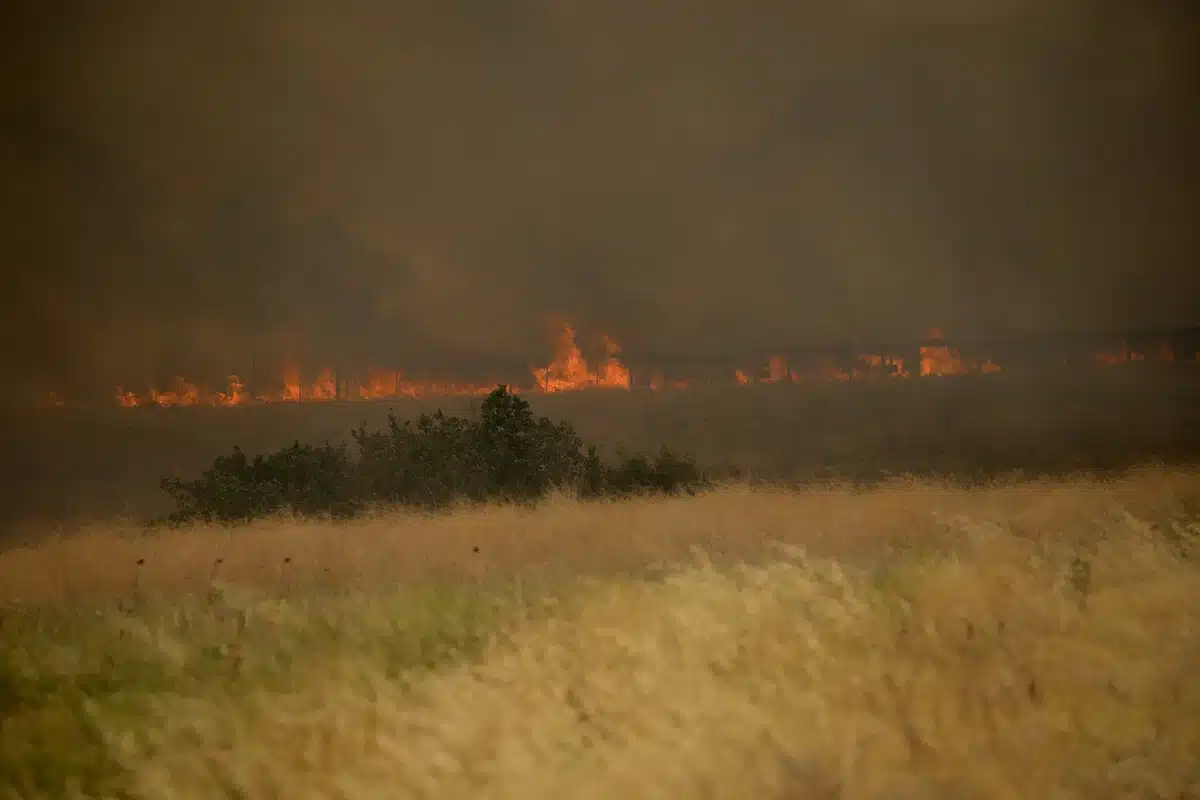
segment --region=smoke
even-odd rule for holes
[[[631,352],[697,354],[848,339],[909,338],[936,324],[954,335],[998,335],[1033,330],[1190,324],[1200,320],[1195,209],[1200,206],[1198,29],[1192,3],[1067,0],[785,2],[545,0],[180,2],[17,2],[4,3],[0,223],[9,283],[0,314],[11,366],[42,389],[144,382],[186,370],[217,375],[291,350],[307,359],[427,370],[534,361],[547,355],[546,319],[563,314],[588,331],[608,331]]]

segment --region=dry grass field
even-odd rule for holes
[[[1200,798],[1200,561],[1200,474],[1158,469],[1101,482],[1089,479],[997,484],[971,491],[922,482],[898,482],[864,492],[837,485],[796,490],[731,487],[695,498],[585,504],[558,497],[536,509],[465,509],[440,519],[390,514],[343,524],[273,520],[239,528],[200,528],[151,534],[104,524],[0,554],[0,796],[186,798],[628,798],[747,797],[814,798]]]

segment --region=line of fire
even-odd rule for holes
[[[169,385],[138,390],[116,386],[109,402],[128,408],[386,400],[390,399],[484,395],[500,383],[519,393],[551,393],[592,390],[682,390],[701,386],[820,383],[1020,373],[1124,366],[1136,368],[1194,368],[1200,364],[1200,327],[1150,331],[1042,334],[1000,341],[949,341],[935,328],[917,342],[784,348],[752,358],[742,354],[681,355],[627,352],[610,337],[597,334],[584,343],[573,327],[564,326],[555,344],[553,359],[543,366],[500,364],[486,380],[462,381],[413,377],[398,369],[353,370],[331,366],[303,369],[297,362],[263,370],[251,365],[244,373],[230,374],[222,387],[210,387],[185,376],[175,377]],[[44,405],[67,406],[67,399],[51,392]]]

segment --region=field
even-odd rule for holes
[[[1200,654],[1200,577],[1193,547],[1200,532],[1200,475],[1147,470],[1110,481],[1044,481],[966,490],[903,482],[866,491],[831,486],[802,490],[730,488],[693,498],[582,505],[559,497],[536,509],[484,508],[436,518],[390,514],[345,524],[271,520],[236,529],[198,528],[155,535],[107,526],[0,555],[5,657],[0,668],[0,782],[14,796],[253,797],[1200,797],[1200,685],[1193,678]]]
[[[888,386],[758,387],[746,392],[602,393],[534,399],[535,411],[571,420],[585,437],[613,447],[670,445],[747,467],[751,478],[695,496],[586,503],[557,495],[532,508],[491,505],[432,515],[387,511],[340,523],[278,517],[238,526],[147,530],[136,517],[158,509],[143,484],[169,473],[192,474],[235,443],[260,451],[301,439],[339,438],[357,422],[381,423],[388,405],[356,404],[66,414],[27,424],[13,446],[24,460],[27,501],[0,554],[0,797],[192,798],[374,797],[1200,798],[1200,472],[1185,466],[1200,451],[1200,388],[1192,374],[1116,372],[1046,384],[1013,379],[896,383]],[[946,474],[946,479],[886,476],[904,471]]]
[[[965,477],[988,473],[1057,473],[1066,470],[1123,468],[1149,459],[1188,464],[1200,454],[1200,370],[1190,366],[1161,370],[1131,366],[1086,372],[1024,376],[1009,375],[794,386],[729,387],[668,392],[591,391],[529,398],[536,412],[570,422],[588,442],[650,451],[662,444],[695,454],[702,463],[733,462],[755,479],[803,481],[814,477],[877,478],[886,474],[935,473]],[[381,427],[391,410],[406,419],[436,407],[463,414],[470,401],[451,397],[441,401],[280,404],[246,408],[55,409],[6,421],[11,477],[0,484],[0,519],[15,536],[14,525],[32,521],[35,532],[52,523],[118,516],[142,517],[164,512],[168,498],[157,487],[164,476],[192,477],[236,444],[249,452],[273,450],[294,441],[344,441],[353,426]]]

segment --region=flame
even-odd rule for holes
[[[959,352],[944,345],[923,345],[920,349],[920,376],[959,375],[969,374],[973,369],[960,357]]]
[[[592,371],[576,341],[576,331],[569,325],[564,325],[555,347],[555,355],[553,361],[545,367],[531,370],[538,389],[548,393],[594,388],[629,389],[631,385],[631,377],[629,371],[619,358],[621,347],[608,336],[601,336],[607,357],[597,373]]]
[[[201,391],[198,387],[181,377],[176,377],[174,390],[162,392],[156,391],[151,391],[151,398],[153,402],[161,406],[195,405],[200,402]]]
[[[129,408],[137,407],[141,405],[141,399],[136,393],[125,390],[118,385],[116,393],[116,399],[119,404],[124,407]]]
[[[494,383],[481,384],[452,382],[446,383],[406,380],[401,371],[385,370],[375,370],[357,388],[357,398],[364,400],[373,400],[395,398],[407,398],[414,399],[431,396],[485,396],[494,387]]]
[[[848,366],[833,355],[822,355],[806,364],[790,367],[788,358],[779,354],[768,357],[764,376],[756,378],[754,371],[737,369],[733,377],[740,386],[758,383],[770,384],[784,382],[798,383],[813,382],[844,381],[885,377],[894,378],[912,377],[905,357],[898,354],[880,353],[865,353],[856,355]],[[976,362],[963,358],[959,351],[942,343],[941,329],[934,328],[925,336],[926,343],[919,348],[919,376],[986,374],[1001,372],[1001,366],[990,360]]]
[[[227,390],[224,392],[218,392],[216,398],[217,404],[230,406],[243,404],[249,400],[249,395],[243,382],[235,375],[228,376]]]
[[[150,404],[166,407],[196,405],[202,404],[227,406],[243,404],[250,399],[243,382],[236,376],[229,376],[227,386],[224,391],[208,392],[183,377],[175,377],[173,389],[165,391],[152,389],[144,396],[118,387],[116,397],[119,404],[125,407],[137,407]]]
[[[940,328],[932,328],[925,337],[931,343],[920,346],[920,376],[968,375],[981,373],[990,374],[1002,371],[1000,366],[989,360],[980,363],[968,361],[962,357],[959,351],[942,343],[943,336]]]
[[[337,398],[337,390],[336,379],[331,369],[324,369],[319,374],[311,388],[311,399],[318,400],[332,400]]]
[[[114,399],[121,406],[129,408],[152,406],[168,407],[197,405],[234,406],[251,403],[308,402],[486,395],[499,381],[480,383],[410,379],[396,369],[378,369],[354,380],[325,367],[307,383],[295,358],[284,362],[280,389],[253,394],[237,375],[230,375],[223,390],[211,391],[183,376],[175,377],[169,390],[154,388],[142,394],[117,386]],[[771,355],[761,367],[736,369],[732,377],[738,385],[848,381],[852,380],[986,374],[1001,372],[1003,367],[990,359],[972,360],[944,342],[941,329],[930,329],[921,344],[913,347],[913,368],[904,354],[881,352],[856,354],[853,358],[827,353],[797,359],[781,354]],[[553,358],[548,365],[530,368],[532,387],[509,386],[512,392],[554,393],[594,389],[632,389],[631,372],[621,358],[621,346],[607,334],[595,337],[604,352],[600,362],[589,362],[578,342],[576,328],[564,323],[555,341]],[[1171,363],[1177,359],[1170,341],[1164,340],[1137,351],[1123,341],[1113,349],[1095,353],[1090,358],[1094,364],[1115,365],[1137,362]],[[692,379],[666,379],[660,370],[650,376],[649,388],[656,391],[691,388]],[[44,396],[44,406],[64,407],[65,399],[52,392]]]
[[[737,370],[734,377],[743,385],[756,382],[770,384],[785,382],[797,383],[842,381],[864,378],[887,377],[909,377],[904,358],[896,355],[864,354],[856,357],[853,365],[848,369],[833,355],[823,355],[805,364],[792,367],[786,357],[778,355],[769,357],[765,376],[756,381],[745,371]]]
[[[369,375],[364,384],[359,386],[359,398],[365,400],[385,399],[391,397],[399,396],[401,383],[401,373],[397,371],[375,371]]]
[[[277,393],[260,394],[255,398],[260,402],[330,401],[338,398],[338,386],[335,372],[328,368],[322,369],[311,384],[305,385],[299,368],[294,361],[288,360],[283,371],[283,389]]]

